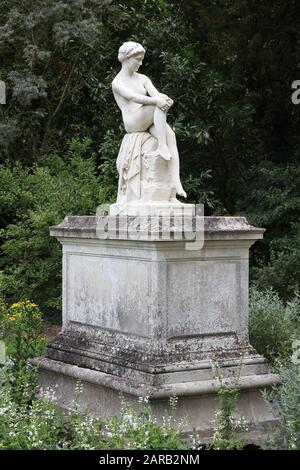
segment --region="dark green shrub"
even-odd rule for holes
[[[250,290],[249,321],[250,341],[257,351],[272,361],[279,357],[286,358],[292,354],[292,344],[293,340],[300,336],[300,324],[299,320],[300,316],[300,302],[299,297],[295,297],[291,302],[284,303],[276,292],[271,289],[262,291],[253,288]]]
[[[69,148],[64,158],[56,154],[50,155],[41,160],[31,168],[25,168],[21,165],[0,165],[0,206],[10,221],[0,232],[1,241],[0,288],[1,295],[15,299],[29,298],[39,304],[44,311],[55,310],[60,311],[61,281],[61,251],[60,244],[49,235],[49,226],[60,223],[66,215],[84,215],[95,214],[97,206],[102,202],[102,185],[101,178],[95,174],[95,156],[89,152],[90,141],[86,139],[82,141],[74,139],[69,142]],[[107,188],[104,196],[107,198]]]
[[[273,439],[269,441],[268,446],[274,449],[287,450],[300,450],[300,365],[288,362],[277,365],[275,371],[279,374],[280,380],[280,384],[273,387],[272,391],[268,393],[264,393],[264,397],[271,409],[278,419],[275,432],[273,428]]]

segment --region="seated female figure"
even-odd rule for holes
[[[158,142],[158,146],[155,154],[169,161],[171,173],[176,191],[179,195],[186,197],[186,194],[180,182],[179,165],[179,158],[175,134],[171,128],[167,123],[166,115],[168,111],[173,104],[173,100],[166,95],[159,92],[148,77],[137,72],[141,65],[145,54],[145,50],[140,44],[133,42],[126,42],[119,48],[118,58],[123,67],[112,82],[112,87],[115,99],[121,111],[126,132],[128,133],[148,131]]]

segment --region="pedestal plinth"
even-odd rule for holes
[[[149,233],[127,236],[117,230],[110,231],[109,224],[104,238],[99,238],[99,227],[103,227],[110,218],[89,217],[66,217],[62,224],[51,228],[51,234],[61,242],[63,249],[63,330],[48,347],[45,358],[37,360],[40,370],[40,382],[42,386],[58,384],[58,403],[67,408],[73,397],[76,379],[83,380],[84,388],[81,403],[83,408],[104,418],[118,413],[120,406],[119,391],[129,400],[147,394],[157,415],[162,415],[169,396],[176,394],[179,398],[177,410],[178,417],[187,416],[186,432],[190,432],[194,426],[203,436],[211,436],[213,414],[217,406],[216,392],[220,384],[214,375],[211,360],[216,360],[227,385],[233,386],[235,374],[240,374],[239,385],[241,392],[239,407],[249,422],[269,423],[273,418],[267,410],[259,392],[276,382],[277,377],[270,373],[266,360],[250,346],[248,338],[248,255],[250,246],[258,239],[262,238],[264,230],[250,226],[244,217],[204,217],[204,243],[202,247],[187,245],[186,234],[175,227],[168,240],[157,230],[149,240]]]

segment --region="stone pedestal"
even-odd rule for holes
[[[62,224],[51,228],[51,234],[61,242],[63,249],[63,331],[48,347],[45,358],[37,360],[40,368],[40,383],[44,386],[58,384],[58,403],[67,408],[73,396],[76,380],[82,380],[85,388],[81,400],[83,408],[97,415],[107,417],[118,413],[120,407],[119,392],[131,401],[140,396],[148,395],[155,411],[160,417],[170,395],[175,395],[179,398],[177,410],[178,417],[187,416],[186,433],[195,427],[203,437],[211,435],[213,414],[217,406],[216,392],[220,384],[213,371],[211,360],[216,360],[226,383],[232,387],[238,374],[241,393],[239,408],[249,422],[264,424],[273,420],[262,400],[260,391],[276,382],[277,377],[270,373],[266,360],[251,347],[248,340],[248,255],[250,246],[258,239],[262,238],[264,230],[249,225],[244,217],[204,217],[204,246],[186,246],[186,234],[175,228],[167,241],[158,229],[150,241],[149,236],[125,237],[120,232],[107,230],[104,238],[99,238],[99,227],[110,218],[84,217],[66,217]]]
[[[156,151],[158,143],[156,139],[148,132],[135,132],[124,135],[117,159],[117,169],[119,174],[118,191],[116,203],[112,204],[109,209],[109,215],[113,216],[121,214],[131,216],[146,214],[154,216],[159,215],[180,215],[184,210],[186,214],[193,215],[194,209],[193,205],[180,202],[176,198],[177,191],[172,180],[172,176],[170,168],[170,162],[162,158]]]

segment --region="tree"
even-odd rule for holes
[[[289,243],[297,250],[298,203],[297,168],[300,150],[299,129],[299,108],[291,103],[291,83],[300,77],[300,48],[299,5],[297,0],[254,0],[250,2],[243,0],[132,0],[128,1],[90,0],[29,0],[25,2],[2,0],[3,7],[0,13],[0,79],[6,82],[8,90],[7,105],[0,107],[0,157],[3,164],[0,185],[3,189],[2,201],[10,200],[10,184],[14,184],[11,168],[19,163],[31,175],[47,161],[50,155],[57,154],[68,164],[68,142],[74,138],[90,140],[89,151],[94,154],[95,174],[101,183],[101,202],[112,200],[117,186],[115,162],[123,132],[121,117],[111,92],[111,82],[118,70],[117,50],[125,40],[134,40],[143,44],[147,51],[143,67],[157,87],[172,97],[175,103],[169,119],[176,133],[181,161],[182,181],[188,192],[190,203],[205,202],[207,214],[244,214],[255,223],[263,224],[267,229],[265,241],[255,249],[252,264],[261,270],[268,263],[264,276],[256,274],[263,283],[274,283],[282,259],[288,273],[292,271],[292,251],[287,252]],[[0,226],[13,241],[14,233],[11,227],[23,223],[16,208],[5,203],[0,209]],[[296,285],[290,275],[280,279],[286,284],[279,292],[287,297]],[[4,271],[14,262],[5,255]]]

